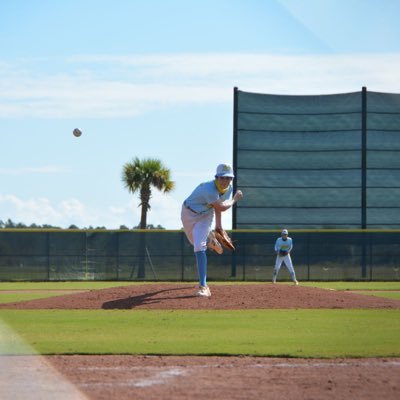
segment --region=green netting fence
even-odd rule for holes
[[[246,194],[233,211],[233,229],[279,229],[282,224],[299,229],[400,229],[400,94],[373,92],[364,87],[360,92],[325,95],[276,95],[245,92],[234,88],[234,130],[233,157],[236,178],[234,184]]]
[[[34,281],[88,280],[155,281],[193,281],[197,279],[197,275],[192,246],[188,242],[182,231],[153,231],[39,230],[0,230],[0,281],[26,280]],[[290,235],[294,241],[292,256],[297,275],[299,280],[400,280],[400,230],[291,230]],[[262,281],[271,279],[275,258],[273,247],[279,232],[268,230],[236,230],[231,232],[237,248],[236,252],[225,251],[222,256],[210,252],[208,259],[208,280]],[[280,273],[280,280],[290,279],[284,266]]]

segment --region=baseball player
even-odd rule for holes
[[[216,238],[211,229],[212,224],[215,214],[215,228],[222,228],[221,217],[221,213],[227,210],[243,197],[242,191],[238,190],[230,200],[233,190],[231,183],[234,177],[233,170],[229,164],[219,164],[216,170],[215,179],[199,184],[182,205],[181,217],[184,231],[188,239],[194,248],[199,279],[199,289],[196,295],[204,297],[210,297],[211,293],[206,281],[207,275],[207,258],[206,251],[207,247],[213,250],[219,254],[223,253],[223,248]]]
[[[293,248],[293,242],[292,238],[288,237],[288,229],[283,229],[281,233],[281,237],[277,238],[275,244],[276,260],[274,269],[273,274],[272,282],[276,283],[277,276],[279,272],[282,262],[284,262],[290,274],[294,284],[298,286],[298,283],[290,255],[290,253]]]

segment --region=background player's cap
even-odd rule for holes
[[[221,164],[217,166],[216,175],[216,177],[229,177],[234,178],[233,169],[229,164]]]
[[[287,229],[283,229],[281,233],[282,234],[288,235],[288,230]]]

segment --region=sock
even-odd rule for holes
[[[204,251],[199,251],[195,253],[199,278],[199,282],[201,286],[206,286],[207,264],[207,259],[206,252]]]

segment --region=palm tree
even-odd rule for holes
[[[126,188],[132,193],[139,191],[140,195],[141,217],[140,224],[140,229],[146,229],[147,225],[147,212],[151,209],[150,204],[152,186],[165,193],[172,191],[176,184],[170,180],[170,171],[164,166],[160,160],[150,158],[141,160],[137,157],[132,160],[134,161],[124,164],[122,179]]]

